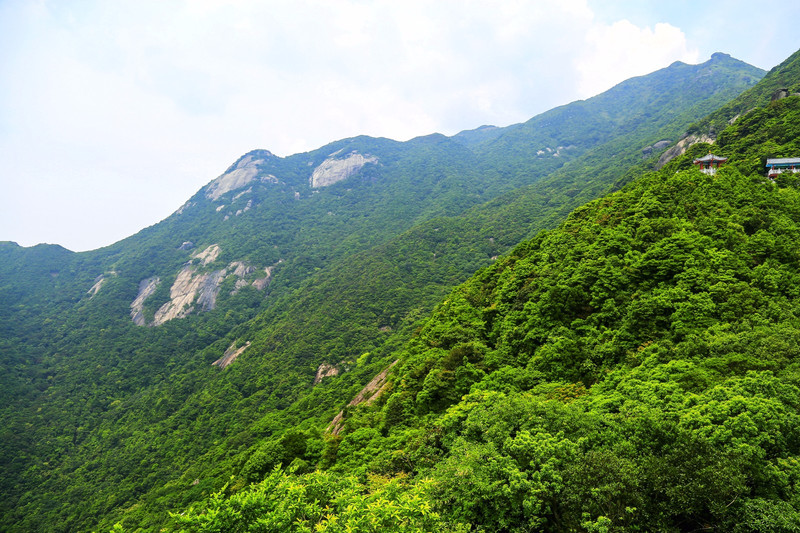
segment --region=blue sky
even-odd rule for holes
[[[629,77],[649,73],[678,60],[698,64],[718,50],[767,70],[800,48],[795,30],[800,8],[790,1],[617,1],[567,0],[539,1],[295,0],[289,1],[151,0],[0,0],[0,182],[4,200],[0,215],[0,238],[28,246],[41,242],[56,243],[77,251],[105,246],[163,219],[245,152],[261,147],[283,156],[314,149],[335,140],[361,134],[404,140],[433,132],[452,134],[485,124],[506,125],[522,121],[558,105],[594,95]]]

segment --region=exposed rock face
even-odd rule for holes
[[[318,367],[313,384],[316,385],[321,382],[324,378],[328,377],[339,376],[339,370],[336,366],[326,363],[322,363]]]
[[[272,276],[273,271],[276,265],[274,265],[264,268],[266,275],[264,278],[260,278],[253,281],[253,285],[257,290],[261,291],[270,283]],[[280,259],[277,264],[279,264],[284,261]]]
[[[215,262],[221,253],[220,245],[214,244],[193,254],[192,259],[182,267],[170,289],[170,300],[165,303],[156,311],[152,325],[157,326],[176,318],[184,318],[194,311],[196,307],[203,311],[214,310],[221,285],[229,275],[237,278],[232,294],[251,283],[244,278],[256,272],[257,268],[240,261],[235,261],[223,268],[211,271],[203,268]],[[131,315],[136,325],[145,326],[146,322],[142,310],[146,299],[154,292],[159,281],[158,277],[142,281],[138,297],[131,305]],[[271,279],[272,272],[276,265],[265,268],[265,277],[252,280],[252,285],[259,290],[264,289]]]
[[[242,279],[238,279],[235,283],[234,289],[235,290],[231,291],[231,295],[234,295],[238,293],[240,289],[245,288],[248,284],[247,280]]]
[[[95,278],[93,286],[87,291],[87,294],[90,294],[90,299],[94,297],[109,278],[109,276],[112,277],[117,276],[117,271],[111,270],[103,274],[102,274]]]
[[[217,178],[208,185],[205,192],[206,197],[211,200],[216,200],[226,193],[240,188],[245,186],[256,178],[258,174],[258,170],[257,165],[263,163],[264,159],[254,159],[249,155],[244,157],[237,163],[235,167]]]
[[[325,187],[348,178],[358,172],[366,163],[377,163],[377,157],[365,156],[356,152],[353,152],[344,158],[337,159],[333,157],[328,158],[314,170],[309,180],[310,186],[313,188]]]
[[[233,197],[232,201],[234,201],[234,202],[240,198],[241,197],[247,194],[252,193],[252,187],[249,187],[248,189],[237,194]]]
[[[181,214],[186,210],[196,205],[194,202],[188,201],[178,209],[174,214],[180,215]]]
[[[664,139],[655,143],[652,148],[657,151],[658,150],[664,149],[668,147],[671,142],[672,141],[668,139]]]
[[[228,267],[229,269],[233,270],[233,274],[240,278],[242,278],[256,271],[256,268],[245,263],[240,261],[236,261],[231,263]]]
[[[396,360],[372,379],[347,405],[351,407],[363,403],[370,404],[379,398],[386,388],[388,375],[390,371],[400,360]],[[332,421],[328,427],[328,431],[334,435],[338,435],[344,425],[343,421],[344,411],[340,411]]]
[[[178,249],[181,250],[189,250],[193,248],[194,244],[190,241],[184,241]]]
[[[748,114],[756,108],[751,108],[746,111],[742,113],[736,115],[727,121],[730,125],[734,124],[740,117]]]
[[[253,202],[251,198],[247,203],[245,207],[242,209],[237,211],[236,215],[238,216],[243,213],[246,212],[252,208]]]
[[[213,362],[211,366],[217,366],[221,369],[225,368],[230,364],[239,356],[250,346],[251,342],[249,340],[241,347],[237,349],[234,343],[226,350],[221,358]]]
[[[219,245],[213,244],[202,251],[196,253],[191,256],[200,260],[202,265],[205,266],[215,261],[219,255],[221,251]]]
[[[690,146],[699,143],[706,143],[713,144],[714,139],[707,135],[704,134],[700,135],[690,135],[681,140],[674,146],[662,154],[656,165],[656,169],[660,169],[662,167],[668,162],[676,157],[683,155]]]
[[[234,290],[230,293],[234,296],[238,291],[251,283],[243,279],[257,270],[255,267],[240,261],[236,261],[231,263],[228,267],[229,271],[238,278],[235,283]],[[259,280],[254,280],[253,285],[255,286]]]
[[[671,141],[667,139],[665,139],[657,142],[650,146],[643,148],[642,151],[643,157],[648,157],[654,153],[662,150],[666,148],[670,145]]]
[[[219,286],[226,277],[227,269],[220,270],[202,274],[196,274],[196,267],[187,264],[179,273],[170,290],[170,300],[160,307],[155,314],[153,325],[157,326],[175,318],[183,318],[189,315],[194,309],[195,302],[204,311],[215,309]]]
[[[220,285],[226,276],[226,269],[213,272],[206,275],[199,289],[199,293],[197,299],[197,304],[200,305],[202,310],[205,311],[214,309],[216,305],[216,300],[219,290]]]
[[[790,94],[788,89],[787,88],[783,88],[776,90],[773,94],[770,101],[774,101],[788,97]]]
[[[271,279],[269,275],[267,277],[258,279],[253,282],[253,286],[258,290],[260,291],[264,289],[269,283]]]
[[[153,323],[154,327],[176,318],[183,318],[189,314],[194,310],[193,304],[197,292],[206,280],[206,275],[194,276],[195,270],[193,266],[189,265],[184,267],[179,273],[175,281],[170,289],[170,301],[164,304],[156,311]]]
[[[99,291],[103,284],[105,283],[106,279],[102,274],[95,279],[94,285],[86,293],[91,295],[90,298],[94,297]]]
[[[141,281],[139,285],[139,291],[137,296],[130,306],[132,319],[135,324],[141,326],[145,326],[145,318],[143,314],[143,306],[145,301],[156,289],[160,281],[159,277],[153,277]]]

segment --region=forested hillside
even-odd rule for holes
[[[698,144],[657,172],[645,172],[623,189],[577,209],[558,227],[521,244],[452,292],[406,343],[385,355],[384,365],[399,360],[375,399],[345,408],[343,426],[330,425],[321,442],[309,433],[289,431],[265,441],[240,472],[243,479],[265,478],[245,488],[233,484],[201,505],[175,514],[172,528],[196,531],[490,531],[793,531],[800,528],[800,203],[800,180],[790,173],[770,182],[757,162],[764,154],[786,156],[799,154],[800,96],[792,96],[753,110],[718,135],[717,145]],[[712,150],[731,159],[715,176],[704,174],[692,166],[692,159]]]
[[[688,133],[693,134],[699,133],[715,136],[739,117],[757,107],[763,107],[765,102],[780,96],[781,91],[786,95],[800,92],[800,83],[797,77],[797,72],[800,67],[800,56],[795,53],[773,69],[755,86],[747,90],[723,106],[689,128]]]
[[[631,164],[654,165],[656,142],[676,139],[690,124],[754,83],[764,72],[720,54],[701,66],[677,65],[622,84],[602,96],[558,109],[584,118],[571,122],[569,136],[579,140],[559,151],[561,125],[546,116],[520,126],[464,132],[450,139],[436,134],[404,143],[363,137],[338,141],[313,152],[280,159],[261,149],[245,155],[168,219],[110,247],[77,255],[54,245],[23,249],[9,242],[0,247],[0,310],[2,383],[3,531],[108,529],[119,520],[128,529],[155,530],[168,520],[167,511],[185,508],[219,490],[233,476],[229,490],[264,477],[275,464],[296,462],[295,473],[327,465],[337,468],[338,441],[321,431],[335,414],[398,355],[420,321],[449,290],[521,240],[557,223],[573,207],[610,189]],[[187,279],[198,286],[219,285],[190,301],[174,296],[175,287]],[[362,491],[363,478],[332,478],[343,490]],[[223,370],[211,363],[235,352],[240,356]],[[131,306],[151,287],[136,315]],[[617,117],[610,135],[606,130],[608,113]],[[400,491],[401,481],[393,481],[385,490]]]
[[[726,102],[740,95],[739,86],[761,78],[764,74],[753,68],[742,68],[742,63],[726,54],[715,53],[708,62],[698,65],[689,65],[679,62],[648,75],[630,79],[595,97],[556,108],[519,125],[511,126],[500,135],[487,131],[485,140],[472,148],[475,152],[491,159],[502,159],[499,168],[509,175],[527,171],[531,164],[542,164],[542,160],[551,162],[550,170],[554,171],[562,165],[554,163],[560,158],[573,158],[604,145],[604,156],[612,161],[623,153],[634,143],[640,156],[642,149],[659,140],[676,141],[685,131],[685,125],[709,114],[718,107],[708,96],[719,91],[720,83],[727,88],[721,90]],[[654,141],[646,142],[648,136],[658,131],[662,136]],[[684,81],[680,86],[675,85],[676,77]]]

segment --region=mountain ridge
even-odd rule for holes
[[[250,515],[291,530],[334,531],[338,527],[431,531],[687,531],[709,528],[732,531],[789,531],[800,527],[800,493],[797,476],[800,411],[800,317],[798,313],[800,182],[794,173],[767,180],[761,159],[767,154],[799,154],[800,96],[790,96],[749,112],[719,134],[715,148],[730,159],[715,175],[701,173],[691,162],[710,147],[699,143],[658,171],[645,170],[621,189],[577,208],[557,227],[522,243],[449,293],[407,340],[383,353],[381,371],[398,358],[380,397],[371,404],[342,401],[341,430],[326,439],[322,452],[309,434],[290,430],[265,439],[243,467],[240,475],[255,484],[219,491],[201,507],[176,517],[176,529],[187,525],[209,531],[251,525]]]
[[[118,243],[91,253],[68,254],[56,261],[58,275],[26,292],[1,283],[0,294],[10,304],[0,318],[5,337],[4,382],[9,408],[3,411],[5,457],[14,457],[3,491],[13,496],[1,511],[18,530],[40,529],[47,520],[66,530],[111,525],[119,519],[147,530],[165,521],[165,511],[206,497],[246,464],[251,475],[261,472],[261,446],[293,424],[312,434],[310,414],[330,418],[385,366],[384,359],[401,344],[445,292],[531,233],[549,224],[584,194],[613,186],[609,177],[593,182],[588,175],[597,161],[583,163],[587,176],[565,166],[560,177],[547,178],[553,164],[564,160],[551,155],[524,171],[509,172],[516,156],[496,161],[505,170],[489,170],[492,164],[455,139],[436,134],[403,143],[363,136],[337,141],[308,153],[281,158],[265,152],[247,152],[219,176],[235,171],[248,155],[265,162],[255,164],[256,174],[241,186],[207,196],[213,180],[191,197],[185,210]],[[234,294],[238,280],[233,277],[220,283],[216,308],[151,327],[136,326],[129,311],[142,281],[158,276],[162,282],[144,302],[142,313],[150,318],[170,299],[170,290],[193,254],[220,247],[214,263],[193,265],[215,272],[238,262],[260,269],[276,266],[263,293],[251,285]],[[353,151],[379,159],[348,178],[314,190],[312,172],[337,152],[345,156]],[[651,123],[647,117],[634,123],[623,153],[641,158],[640,149],[663,138],[662,128],[682,129],[687,122],[668,114]],[[721,83],[703,105],[675,102],[687,109],[721,104],[732,77]],[[211,363],[245,345],[247,349],[223,370]],[[312,385],[323,363],[342,370]],[[328,445],[319,435],[302,437],[321,451]],[[43,511],[45,501],[63,502],[59,510]],[[56,301],[47,300],[55,286],[64,295]],[[618,163],[608,163],[608,177],[620,169]],[[108,279],[91,295],[100,274]],[[12,279],[5,270],[0,279]]]

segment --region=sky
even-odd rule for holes
[[[373,0],[0,0],[0,240],[31,246],[45,241],[79,252],[109,245],[167,217],[244,153],[260,147],[281,156],[312,150],[336,140],[363,134],[402,140],[437,132],[449,135],[486,124],[503,126],[524,121],[553,107],[596,95],[626,79],[663,68],[677,60],[697,65],[719,50],[768,71],[800,48],[796,31],[800,3],[787,0],[742,1],[624,0]]]

